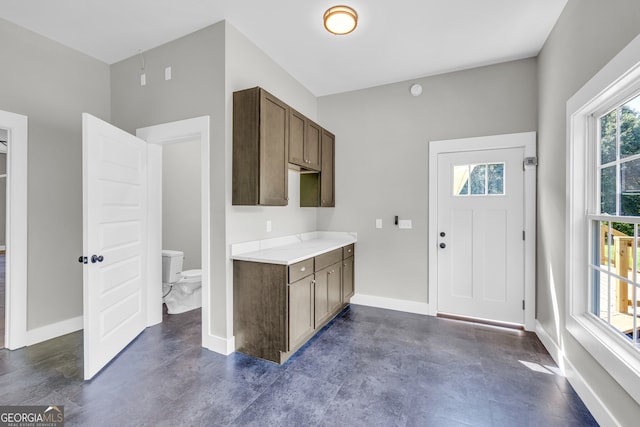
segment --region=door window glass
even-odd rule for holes
[[[505,163],[484,163],[481,164],[453,165],[453,196],[470,196],[505,195]]]

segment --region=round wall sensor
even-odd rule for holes
[[[414,96],[418,96],[422,94],[422,86],[419,84],[413,84],[410,88],[410,93]]]

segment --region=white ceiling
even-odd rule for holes
[[[452,71],[534,56],[538,53],[568,0],[253,0],[0,0],[0,17],[111,64],[224,19],[230,22],[314,94],[319,96],[364,88]],[[335,37],[324,30],[321,16],[328,7],[346,3],[359,13],[359,25],[352,34]]]

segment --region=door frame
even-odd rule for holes
[[[202,300],[202,344],[209,340],[211,323],[210,302],[211,265],[210,248],[211,233],[210,228],[210,128],[210,115],[194,118],[161,124],[137,129],[135,135],[148,143],[148,181],[149,185],[148,204],[149,210],[148,227],[148,253],[147,274],[148,280],[147,297],[147,326],[151,326],[162,322],[162,287],[158,284],[162,283],[162,260],[160,255],[162,250],[162,215],[157,215],[158,212],[162,213],[162,145],[166,144],[198,140],[200,144],[201,170],[201,240]]]
[[[524,158],[536,158],[536,132],[518,133],[457,139],[429,141],[429,192],[428,261],[429,270],[428,279],[428,313],[435,316],[438,312],[437,302],[438,298],[438,262],[438,158],[439,154],[495,149],[524,148]],[[535,331],[535,267],[536,243],[536,165],[524,166],[524,230],[525,234],[524,285],[525,307],[524,311],[525,329],[529,331]]]
[[[5,348],[12,350],[26,346],[27,326],[27,164],[28,142],[28,120],[27,116],[0,110],[0,127],[8,131],[8,140],[10,145],[7,157],[7,196],[8,206],[6,218],[6,261]]]

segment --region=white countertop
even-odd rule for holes
[[[289,265],[342,247],[357,242],[357,236],[356,232],[312,232],[271,239],[240,243],[231,245],[231,259],[274,264]]]

